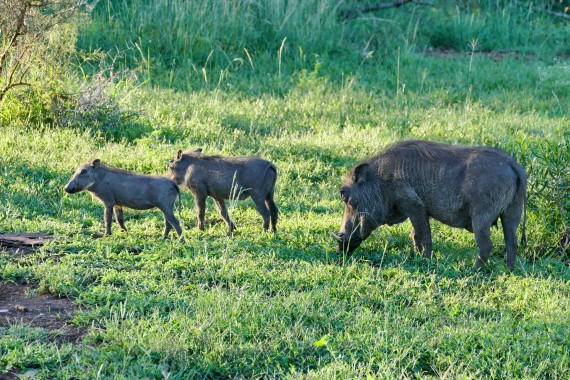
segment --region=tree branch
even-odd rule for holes
[[[25,17],[28,10],[28,5],[24,2],[21,8],[16,21],[16,27],[14,32],[10,40],[0,56],[0,74],[4,70],[5,66],[4,66],[8,53],[12,47],[16,45],[17,39],[21,34],[22,30],[24,26]]]
[[[408,3],[413,3],[419,5],[424,5],[435,6],[432,2],[428,1],[418,0],[393,0],[395,1],[381,3],[365,6],[361,8],[344,10],[340,12],[341,18],[345,20],[355,18],[365,13],[392,8],[400,7]]]
[[[15,87],[22,86],[33,86],[29,83],[23,82],[18,82],[16,83],[12,83],[8,84],[1,89],[0,90],[0,102],[2,101],[7,92]]]
[[[548,10],[544,10],[546,13],[550,15],[555,17],[559,17],[564,19],[570,21],[570,15],[565,13],[557,12]]]
[[[570,16],[569,14],[560,12],[552,11],[543,7],[536,6],[530,5],[530,6],[532,10],[539,12],[543,12],[552,16],[555,17],[563,18],[565,20],[570,21]],[[519,1],[518,1],[515,2],[522,7],[523,6],[527,7]]]

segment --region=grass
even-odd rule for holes
[[[0,111],[0,232],[48,232],[57,238],[34,254],[16,258],[0,252],[0,280],[25,279],[44,290],[71,297],[82,310],[73,321],[87,332],[79,343],[50,343],[49,331],[15,323],[0,327],[0,372],[36,370],[37,378],[277,378],[281,379],[412,378],[569,378],[570,275],[568,253],[555,249],[561,229],[568,225],[567,187],[569,102],[563,30],[540,15],[523,15],[507,1],[503,18],[485,8],[417,8],[412,15],[395,10],[380,14],[385,18],[362,18],[337,27],[335,18],[320,21],[311,40],[302,17],[319,17],[312,7],[321,6],[325,15],[336,2],[289,2],[289,23],[280,22],[288,12],[273,1],[264,12],[253,2],[207,2],[203,9],[172,10],[161,2],[129,3],[101,2],[78,38],[78,49],[108,49],[136,41],[137,47],[122,53],[116,64],[137,72],[140,82],[110,83],[106,90],[118,107],[64,124],[52,121],[50,110],[22,107],[16,99],[8,99]],[[337,255],[330,233],[338,230],[343,215],[338,186],[348,168],[392,142],[412,138],[503,147],[526,167],[530,180],[527,229],[529,248],[518,256],[514,273],[507,272],[501,229],[491,232],[496,248],[485,272],[472,271],[477,252],[472,234],[433,222],[434,260],[413,256],[409,222],[379,229],[351,256]],[[281,214],[276,235],[261,233],[261,220],[250,200],[231,205],[230,215],[238,228],[234,237],[228,237],[225,224],[218,222],[198,232],[191,194],[183,192],[180,213],[185,242],[161,239],[162,219],[158,211],[125,211],[128,233],[121,233],[114,224],[112,237],[93,239],[103,231],[103,208],[86,193],[65,195],[62,188],[77,166],[92,157],[129,170],[162,175],[178,149],[202,148],[206,154],[257,155],[275,162],[279,172],[275,199]],[[468,42],[477,37],[439,26],[468,21],[478,25],[480,48],[472,52]],[[200,29],[186,19],[171,23],[171,11],[183,19],[191,11],[201,15],[209,27]],[[438,50],[434,35],[457,39],[457,51]],[[254,18],[248,22],[223,23],[231,15]],[[530,34],[560,39],[537,44]],[[210,201],[206,220],[219,220]],[[163,33],[162,24],[172,25],[176,34]],[[513,27],[512,32],[498,35],[492,30]],[[516,52],[497,56],[492,53],[502,49]],[[132,40],[138,34],[154,42]],[[527,20],[539,29],[524,28]],[[157,42],[152,31],[165,36]],[[207,18],[214,9],[220,18]],[[259,29],[257,16],[266,21]]]

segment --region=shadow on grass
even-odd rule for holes
[[[127,111],[115,111],[118,113],[114,117],[107,115],[98,116],[88,115],[76,121],[65,123],[64,128],[74,129],[81,131],[89,131],[90,135],[95,138],[99,137],[102,138],[102,143],[113,142],[117,143],[122,142],[132,142],[152,132],[153,128],[145,122],[141,121],[138,115]]]
[[[433,240],[433,252],[431,260],[414,251],[413,244],[408,231],[391,231],[387,229],[381,232],[381,236],[376,232],[355,251],[351,254],[336,253],[337,241],[331,236],[322,231],[314,232],[306,231],[300,226],[295,228],[298,232],[279,233],[273,249],[278,257],[283,260],[314,262],[343,266],[348,265],[366,265],[381,270],[400,269],[414,275],[422,275],[431,274],[437,277],[457,280],[486,281],[510,274],[520,277],[554,278],[566,281],[570,280],[570,269],[565,261],[557,257],[546,257],[534,259],[531,252],[519,248],[514,271],[510,272],[506,267],[506,248],[501,238],[493,240],[495,245],[485,266],[478,271],[474,267],[479,251],[472,234],[465,232],[467,236],[465,241],[456,241],[457,235],[449,235],[450,240],[440,237]]]
[[[527,277],[554,278],[566,281],[570,280],[570,269],[564,261],[556,257],[546,257],[534,259],[532,253],[519,247],[516,259],[515,269],[511,272],[506,268],[506,248],[503,241],[495,241],[495,245],[486,264],[479,271],[473,267],[479,255],[479,250],[473,238],[464,244],[454,242],[438,240],[433,241],[434,247],[431,259],[426,258],[421,254],[414,252],[413,243],[409,235],[405,233],[399,233],[387,238],[389,241],[379,242],[385,246],[372,247],[368,245],[355,251],[352,256],[347,256],[350,260],[363,261],[376,268],[400,268],[412,274],[434,274],[438,277],[453,279],[469,279],[476,282],[483,282],[510,274],[520,277]]]
[[[413,253],[413,245],[407,231],[403,232],[384,230],[380,238],[375,234],[352,255],[346,256],[336,253],[336,242],[328,234],[323,240],[323,229],[319,226],[307,229],[301,224],[286,231],[280,230],[274,239],[264,242],[240,233],[233,238],[238,242],[247,240],[246,245],[261,251],[270,250],[276,253],[277,257],[284,260],[320,261],[329,264],[343,265],[349,262],[362,262],[377,268],[400,268],[412,273],[434,273],[438,276],[456,279],[473,277],[477,272],[472,268],[479,252],[471,233],[465,244],[434,237],[434,258],[429,260]],[[9,190],[0,194],[1,207],[0,214],[4,219],[40,219],[48,217],[58,219],[63,223],[78,223],[80,229],[96,227],[99,232],[103,231],[102,206],[90,200],[86,194],[67,196],[62,189],[69,178],[67,174],[61,174],[45,166],[32,167],[26,164],[0,166],[0,170],[7,174],[1,178],[3,187]],[[564,261],[557,257],[543,257],[534,259],[528,252],[520,252],[513,274],[519,276],[553,277],[566,280],[570,279],[570,271]],[[477,274],[480,278],[500,276],[508,272],[505,266],[506,253],[503,241],[498,240],[487,265]],[[137,235],[141,233],[141,220],[145,225],[143,232],[147,231],[147,218],[152,225],[158,239],[162,223],[159,212],[126,212],[127,228],[134,230]],[[281,218],[285,218],[294,211],[310,210],[317,214],[327,215],[332,211],[325,207],[312,205],[310,200],[277,204],[282,211]],[[195,229],[195,217],[192,209],[193,203],[190,196],[185,195],[184,216],[181,221],[187,230]],[[346,156],[340,155],[329,149],[321,150],[314,148],[305,151],[306,157],[320,154],[339,161],[350,160]],[[335,175],[332,170],[309,177],[302,179],[310,184],[319,184],[327,181],[328,176]],[[145,245],[132,234],[125,237],[132,246]],[[255,213],[255,220],[250,222],[255,229],[259,228],[260,219]],[[210,233],[203,236],[193,236],[201,240],[212,240]],[[9,189],[27,187],[28,191],[14,191]],[[38,228],[43,228],[42,222],[37,222]],[[85,220],[85,211],[89,214],[89,218]],[[27,232],[52,232],[48,231],[22,231]],[[253,207],[250,201],[246,207]],[[118,233],[115,225],[114,234]]]

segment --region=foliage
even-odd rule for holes
[[[434,7],[410,4],[402,8],[367,14],[346,21],[338,15],[343,9],[359,7],[372,2],[327,0],[295,1],[272,0],[261,3],[249,0],[184,2],[178,1],[100,1],[95,8],[93,20],[79,37],[78,46],[90,50],[100,48],[107,50],[119,47],[135,46],[125,61],[128,67],[145,67],[144,79],[156,84],[178,89],[196,89],[215,86],[226,78],[245,72],[265,85],[274,87],[260,71],[261,67],[281,66],[281,72],[291,75],[318,57],[339,55],[346,59],[366,61],[373,57],[375,62],[382,64],[394,62],[396,49],[444,49],[458,51],[470,50],[469,43],[476,38],[482,51],[521,52],[549,56],[570,53],[570,30],[562,24],[554,23],[548,14],[528,10],[528,6],[517,1],[504,1],[499,7],[496,1],[471,2],[440,1]]]
[[[53,123],[61,127],[72,128],[103,134],[107,139],[119,141],[123,139],[132,140],[149,130],[140,119],[140,112],[125,109],[123,104],[132,91],[136,90],[137,80],[136,70],[122,69],[117,69],[117,60],[124,56],[125,51],[118,51],[112,54],[96,52],[83,62],[86,68],[91,68],[87,63],[97,62],[98,69],[92,74],[84,76],[81,85],[69,95],[57,98],[52,104],[51,114],[53,118]]]
[[[76,30],[75,25],[69,21],[76,14],[80,4],[77,0],[1,0],[0,5],[1,9],[0,18],[0,103],[9,91],[24,86],[43,93],[53,92],[65,75],[65,69],[70,56],[74,52],[73,45],[76,38]]]
[[[542,141],[535,145],[532,150],[533,160],[530,170],[531,176],[531,185],[530,192],[535,197],[530,199],[530,206],[537,210],[547,211],[548,217],[546,221],[550,233],[554,236],[559,235],[562,242],[567,228],[570,227],[570,148],[569,140],[570,135],[566,130],[558,141]],[[568,244],[561,243],[561,248],[568,248]]]

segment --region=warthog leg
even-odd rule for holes
[[[113,209],[116,221],[119,225],[121,229],[121,230],[126,231],[126,228],[124,222],[124,218],[122,206],[118,205],[115,205]]]
[[[227,225],[231,234],[235,228],[235,226],[231,220],[228,213],[228,210],[225,203],[223,199],[218,199],[214,198],[214,202],[216,206],[218,213],[223,219]]]
[[[278,216],[278,210],[275,204],[273,199],[273,195],[272,194],[268,196],[267,195],[265,202],[266,207],[269,209],[270,213],[270,231],[272,232],[276,232],[276,227]]]
[[[432,250],[432,243],[431,230],[428,216],[423,206],[419,204],[410,203],[403,211],[405,215],[409,217],[413,227],[412,234],[412,238],[414,245],[416,251],[424,254],[426,258],[431,258]]]
[[[105,233],[107,235],[111,235],[111,230],[113,211],[113,205],[109,206],[105,205],[104,213]]]
[[[479,256],[476,261],[475,268],[478,269],[482,267],[488,259],[490,251],[494,248],[490,238],[490,229],[491,223],[477,225],[474,221],[473,226],[473,231],[475,235],[475,239],[480,251]]]
[[[206,201],[207,195],[202,193],[195,193],[194,197],[198,224],[198,229],[203,231],[205,229],[204,224],[205,213],[206,207]]]
[[[501,215],[501,223],[503,228],[503,232],[507,253],[506,264],[508,269],[512,271],[514,267],[517,251],[516,231],[520,222],[520,212],[516,212],[519,210],[509,212],[509,207]]]
[[[178,221],[175,217],[172,210],[167,210],[161,209],[164,215],[163,214],[164,225],[163,238],[165,238],[166,239],[172,227],[174,227],[175,230],[179,237],[182,237],[182,231],[180,225]]]
[[[261,196],[257,193],[252,193],[251,196],[255,204],[257,210],[262,217],[263,219],[263,230],[265,231],[269,230],[270,218],[271,213],[267,206],[266,207],[264,196]]]

